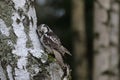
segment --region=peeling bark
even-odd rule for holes
[[[36,14],[34,6],[34,0],[1,0],[0,3],[0,44],[0,80],[64,80],[69,80],[68,76],[66,77],[65,75],[63,78],[64,72],[59,65],[59,64],[56,63],[56,61],[48,62],[49,60],[48,56],[44,51],[39,41],[38,37],[36,33],[36,29],[37,23]]]

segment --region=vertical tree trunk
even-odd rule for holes
[[[72,14],[73,12],[72,19],[73,17],[72,23],[74,35],[75,36],[74,39],[74,44],[73,42],[74,46],[75,66],[75,68],[74,66],[75,72],[75,79],[78,80],[88,80],[88,63],[86,53],[86,49],[87,51],[86,46],[86,40],[85,25],[85,20],[84,5],[84,0],[72,0],[73,4],[73,9]]]
[[[47,64],[45,64],[46,61],[47,63],[49,59],[47,55],[42,48],[42,47],[39,41],[38,37],[36,33],[36,29],[37,23],[36,15],[34,7],[34,0],[0,0],[0,80],[69,80],[68,75],[67,75],[63,77],[63,76],[65,73],[64,72],[58,64],[54,61],[52,61]]]
[[[95,12],[94,15],[95,15],[94,18],[94,74],[93,76],[94,80],[120,80],[119,73],[119,42],[119,15],[120,17],[119,8],[119,3],[115,0],[96,0],[94,3]]]

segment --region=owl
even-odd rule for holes
[[[63,66],[61,67],[65,66],[64,62],[63,61],[63,55],[64,57],[66,53],[67,54],[71,55],[69,51],[63,46],[60,40],[56,34],[49,28],[50,27],[45,24],[41,24],[41,25],[37,27],[37,33],[40,41],[43,47],[47,53],[54,54],[55,57],[60,66]]]

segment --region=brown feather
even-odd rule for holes
[[[65,47],[61,46],[59,50],[62,54],[64,56],[65,53],[69,54],[67,55],[71,55],[71,54]]]
[[[64,67],[65,65],[63,61],[62,55],[57,51],[55,50],[53,50],[55,57],[58,63],[61,67]]]

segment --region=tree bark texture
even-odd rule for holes
[[[88,80],[88,63],[86,53],[87,50],[86,45],[86,39],[85,24],[85,19],[84,6],[84,2],[86,1],[82,0],[72,0],[73,4],[72,15],[72,27],[74,34],[74,44],[73,42],[74,46],[74,54],[75,58],[74,56],[75,62],[75,67],[74,65],[75,73],[75,79],[78,80]]]
[[[117,0],[95,0],[94,5],[94,65],[93,67],[94,71],[93,76],[93,80],[120,80],[119,74],[120,76],[119,69],[119,53],[120,55],[119,50],[119,21],[120,15],[119,11],[120,9],[119,4]]]
[[[50,59],[49,57],[44,51],[39,41],[38,37],[36,33],[37,21],[36,14],[34,6],[34,0],[0,0],[0,80],[69,80],[68,76],[64,76],[63,78],[64,72],[61,68],[56,61],[54,61],[48,62],[48,59]],[[47,62],[49,63],[47,65],[46,62]]]

